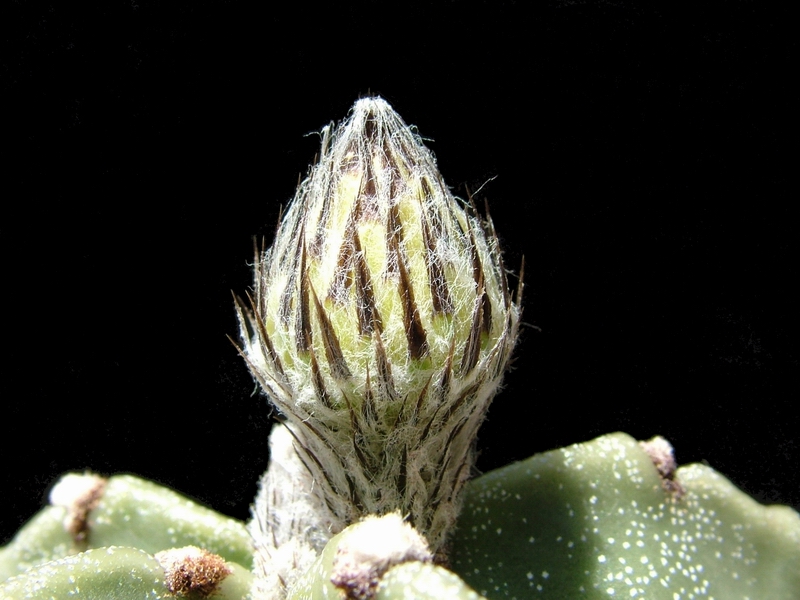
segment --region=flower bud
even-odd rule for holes
[[[249,307],[237,300],[244,354],[250,369],[283,417],[299,457],[314,480],[320,506],[330,513],[323,520],[338,530],[368,514],[383,514],[400,509],[427,538],[434,552],[439,550],[457,514],[459,493],[472,472],[475,435],[506,368],[516,339],[520,314],[519,293],[512,302],[493,224],[478,217],[474,208],[456,199],[444,183],[433,157],[410,127],[380,97],[358,100],[344,124],[323,129],[320,159],[300,186],[279,226],[273,246],[256,258],[254,290]]]

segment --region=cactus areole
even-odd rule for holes
[[[244,355],[251,371],[283,417],[292,451],[315,485],[306,491],[316,498],[302,503],[309,514],[289,516],[273,495],[255,516],[269,531],[292,519],[298,525],[287,538],[306,535],[317,551],[328,538],[362,516],[400,510],[426,537],[434,552],[440,551],[458,512],[459,496],[474,463],[474,438],[504,373],[517,337],[520,314],[520,288],[512,299],[492,222],[478,216],[474,207],[455,198],[442,179],[431,153],[388,103],[378,97],[358,100],[345,123],[323,129],[320,157],[298,189],[281,222],[272,247],[256,256],[253,293],[247,302],[237,301]],[[287,481],[271,482],[285,495]]]

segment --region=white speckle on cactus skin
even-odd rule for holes
[[[11,578],[0,584],[0,598],[87,598],[118,597],[120,582],[124,577],[126,584],[124,597],[136,597],[145,600],[167,600],[172,597],[163,586],[163,571],[153,557],[142,551],[130,548],[100,548],[35,566],[25,575]]]
[[[739,492],[707,466],[695,465],[681,469],[678,476],[687,493],[681,498],[662,488],[659,476],[649,459],[630,437],[619,434],[547,453],[479,478],[470,490],[454,541],[453,568],[478,590],[489,582],[480,575],[469,577],[463,566],[480,570],[483,544],[492,544],[494,556],[526,556],[518,568],[494,569],[492,580],[508,582],[488,598],[506,598],[536,589],[540,598],[584,597],[595,598],[612,596],[661,600],[717,597],[739,599],[750,597],[797,598],[795,586],[786,595],[764,594],[774,578],[769,565],[780,560],[796,572],[800,553],[800,517],[790,509],[762,507]],[[492,512],[493,526],[510,532],[491,541],[480,533],[479,522],[485,513]],[[780,522],[785,537],[782,553],[771,547],[776,531],[772,521]],[[497,511],[505,499],[520,494],[522,499]],[[535,578],[536,586],[527,574],[548,572],[549,578]],[[563,539],[577,541],[565,549]],[[523,523],[517,510],[523,511],[528,519]],[[757,577],[759,564],[764,573]]]

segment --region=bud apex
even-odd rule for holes
[[[256,258],[254,294],[248,306],[237,300],[245,357],[252,372],[285,419],[299,457],[312,476],[319,501],[338,530],[368,514],[383,514],[399,509],[427,538],[434,553],[439,550],[456,516],[460,490],[472,471],[474,437],[503,375],[516,339],[520,313],[519,296],[512,302],[494,228],[449,192],[428,149],[383,99],[369,98],[356,102],[346,123],[323,129],[321,157],[299,188],[279,227],[273,246]]]

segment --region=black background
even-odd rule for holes
[[[107,1],[77,9],[58,4],[5,3],[1,64],[4,161],[0,226],[4,358],[0,367],[0,401],[3,407],[2,541],[38,509],[57,474],[71,470],[137,473],[176,488],[226,513],[244,518],[266,460],[270,411],[226,336],[237,332],[230,294],[249,286],[253,236],[271,236],[278,213],[316,153],[319,137],[305,135],[343,117],[358,96],[380,93],[427,138],[447,182],[459,193],[483,187],[512,269],[526,258],[525,322],[526,326],[513,369],[482,430],[480,468],[488,470],[528,455],[622,429],[640,439],[661,433],[674,443],[680,464],[706,460],[760,500],[799,506],[797,259],[796,178],[796,96],[790,93],[796,41],[787,15],[752,1],[657,9],[624,2],[329,3],[314,9],[296,3]]]

